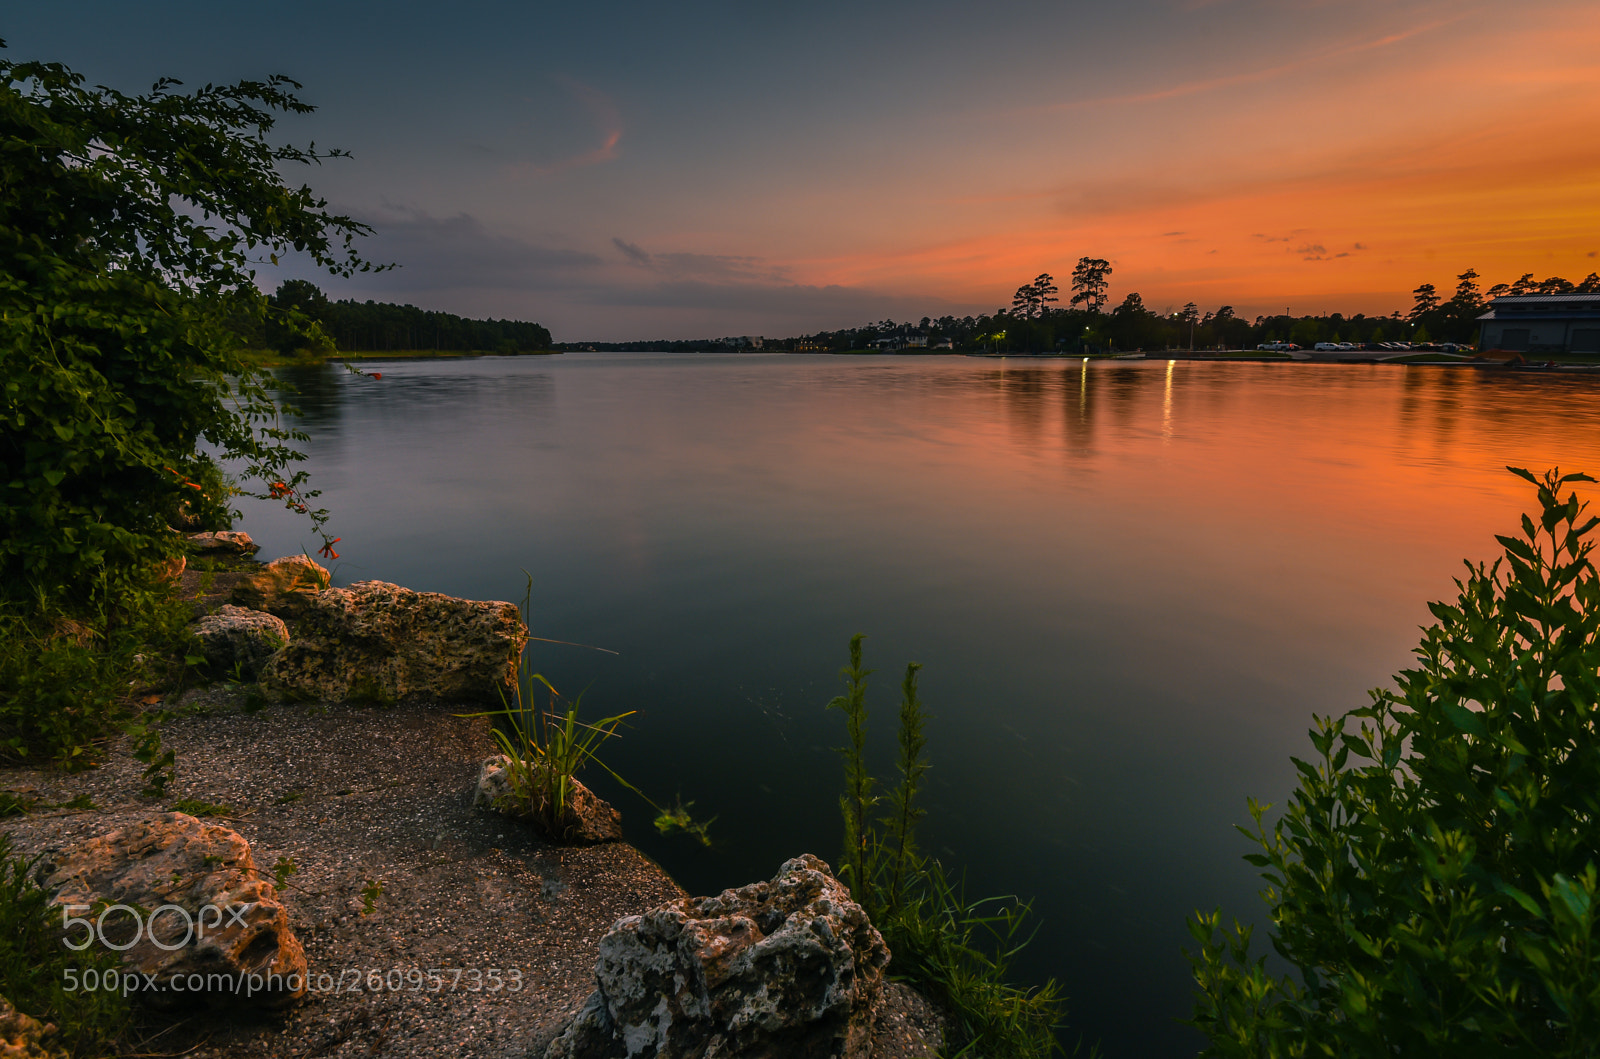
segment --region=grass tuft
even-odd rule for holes
[[[169,811],[184,813],[198,818],[213,817],[228,817],[232,815],[232,810],[228,805],[217,804],[195,799],[179,799],[169,804]]]

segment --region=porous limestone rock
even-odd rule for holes
[[[726,891],[716,897],[685,898],[616,922],[601,940],[596,989],[569,1026],[548,1047],[545,1059],[621,1059],[630,1055],[666,1059],[754,1057],[772,1059],[867,1059],[872,1021],[889,955],[881,936],[822,860],[807,854],[785,862],[772,880]]]
[[[509,768],[512,760],[508,755],[496,755],[482,763],[473,804],[528,822],[552,841],[563,844],[588,845],[620,840],[622,836],[619,812],[573,776],[566,818],[553,828],[547,825],[543,797],[519,796],[514,789]],[[536,773],[532,782],[536,793],[539,785]]]
[[[192,534],[187,537],[189,548],[201,554],[218,554],[238,556],[254,555],[259,549],[248,534],[241,531],[216,531]]]
[[[285,623],[274,615],[233,605],[224,605],[215,613],[201,617],[195,624],[193,630],[201,643],[204,656],[213,669],[231,673],[236,665],[244,675],[254,679],[273,655],[289,643],[290,637]]]
[[[226,1004],[277,1008],[304,994],[307,962],[272,882],[256,871],[248,842],[232,830],[176,812],[152,816],[68,850],[47,850],[34,876],[54,906],[65,907],[67,917],[89,919],[94,926],[71,924],[64,941],[120,947],[124,967],[150,977],[155,987],[143,986],[138,994],[147,1002],[166,1007],[198,999]],[[96,911],[101,902],[137,910],[138,924],[127,910]]]
[[[471,601],[373,581],[356,583],[347,589],[328,589],[312,597],[296,624],[294,641],[271,659],[263,673],[262,684],[291,700],[347,700],[388,704],[410,699],[474,702],[500,706],[503,695],[514,696],[516,667],[527,633],[514,603]]]
[[[294,620],[303,613],[317,594],[329,588],[331,580],[327,570],[304,554],[277,559],[254,571],[234,586],[231,597],[232,603],[255,610],[264,611],[283,619]]]
[[[52,1047],[51,1043],[56,1034],[56,1028],[53,1024],[41,1023],[27,1014],[17,1011],[4,996],[0,996],[0,1059],[68,1059],[67,1054],[64,1050]]]

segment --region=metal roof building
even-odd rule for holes
[[[1569,352],[1600,353],[1600,294],[1561,294],[1557,295],[1520,295],[1495,298],[1490,302],[1489,311],[1478,317],[1481,327],[1481,348],[1521,352]]]

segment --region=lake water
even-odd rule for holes
[[[521,599],[525,568],[534,578],[534,634],[615,649],[619,656],[541,643],[532,649],[539,670],[598,714],[640,710],[607,762],[661,802],[680,795],[714,821],[715,849],[655,835],[647,805],[595,778],[624,812],[628,836],[697,893],[764,878],[801,851],[838,859],[841,715],[826,711],[852,633],[863,632],[875,676],[870,733],[881,776],[890,774],[898,678],[907,660],[921,661],[932,763],[923,844],[966,872],[972,891],[1030,897],[1044,923],[1021,971],[1064,981],[1074,1027],[1115,1057],[1192,1055],[1184,916],[1198,907],[1259,919],[1258,880],[1242,859],[1246,796],[1282,802],[1313,713],[1344,712],[1407,663],[1430,599],[1449,597],[1463,558],[1487,559],[1532,496],[1504,465],[1600,470],[1600,378],[1393,366],[987,360],[959,357],[575,355],[368,363],[381,382],[329,368],[285,375],[301,392],[310,464],[342,542],[335,583],[373,578],[473,598]],[[270,558],[318,545],[292,515],[252,502],[242,523]]]

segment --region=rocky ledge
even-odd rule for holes
[[[314,684],[341,694],[268,706],[236,683],[187,692],[160,733],[177,760],[176,776],[161,799],[145,798],[143,768],[126,743],[113,747],[101,768],[77,774],[19,770],[0,771],[0,787],[36,805],[35,811],[0,822],[58,904],[117,902],[151,911],[161,902],[201,919],[207,906],[251,909],[206,947],[174,944],[178,912],[168,912],[158,944],[132,945],[123,958],[161,982],[196,969],[236,973],[305,972],[299,987],[256,998],[190,997],[177,1013],[160,1013],[174,997],[156,995],[132,1051],[221,1059],[252,1056],[397,1057],[627,1054],[710,1055],[694,1042],[707,1042],[722,1056],[929,1057],[940,1047],[939,1020],[923,998],[882,978],[886,955],[879,937],[821,862],[807,856],[787,863],[777,878],[710,898],[691,899],[654,863],[620,840],[580,846],[552,844],[520,820],[474,807],[485,762],[496,749],[478,700],[461,695],[474,681],[503,679],[499,651],[520,650],[523,628],[505,629],[505,604],[477,604],[381,585],[363,592],[327,588],[307,559],[270,575],[306,606],[285,626],[291,646],[308,639],[306,618],[325,605],[330,624],[352,613],[352,597],[378,601],[367,627],[394,636],[391,657],[415,650],[423,608],[457,616],[471,634],[431,642],[487,645],[488,663],[448,695],[421,693],[412,661],[392,663],[396,705],[381,710],[340,700],[349,684]],[[213,612],[259,571],[184,575],[212,591],[196,610]],[[26,1015],[0,1011],[3,1044],[33,1049]],[[640,1006],[648,1001],[673,1012],[670,1026]],[[638,1033],[652,1034],[652,1052],[628,1046]],[[435,672],[461,674],[461,662],[444,657]],[[661,978],[660,959],[679,970]]]

